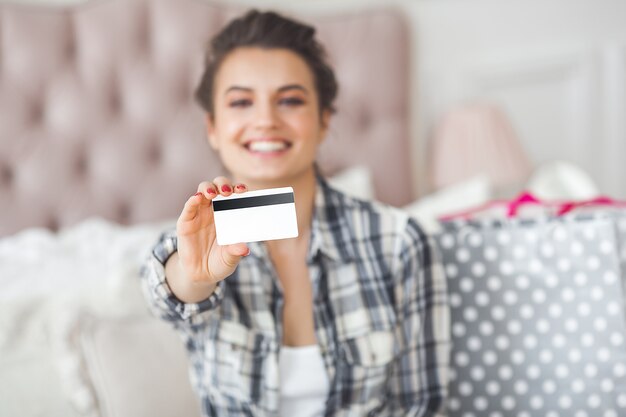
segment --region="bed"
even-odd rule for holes
[[[55,230],[95,215],[127,225],[170,218],[180,211],[181,204],[200,181],[222,173],[222,168],[205,140],[203,115],[191,96],[200,74],[207,39],[230,18],[246,10],[242,7],[226,6],[199,0],[133,0],[101,0],[68,7],[47,7],[5,3],[0,6],[2,45],[2,69],[0,77],[0,185],[2,191],[0,237],[27,227],[39,226]],[[319,159],[322,168],[329,176],[352,165],[366,165],[371,171],[378,199],[397,206],[413,200],[408,119],[408,28],[396,10],[382,9],[303,18],[319,27],[319,32],[337,72],[341,89],[337,105],[339,110]]]

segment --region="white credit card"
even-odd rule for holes
[[[293,188],[289,187],[251,191],[243,193],[235,193],[227,197],[219,195],[212,200],[217,238],[217,244],[224,245],[245,242],[263,241],[298,237],[298,231]]]

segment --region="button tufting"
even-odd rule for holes
[[[363,130],[367,130],[370,126],[372,121],[369,112],[363,110],[359,112],[358,117],[358,126]]]
[[[117,217],[121,223],[125,224],[129,223],[129,222],[131,215],[131,210],[129,205],[124,203],[119,206],[118,211],[118,215]]]
[[[160,144],[156,140],[152,140],[149,145],[146,151],[147,158],[149,163],[154,165],[158,165],[160,163],[162,155],[162,150]]]
[[[116,88],[112,88],[111,90],[110,88],[109,99],[109,106],[113,114],[117,114],[121,109],[122,103],[120,90]]]
[[[75,167],[75,171],[77,175],[81,176],[85,176],[87,172],[87,159],[86,155],[82,154],[76,158]]]
[[[47,222],[46,223],[46,227],[51,230],[56,232],[57,231],[60,229],[60,222],[58,218],[54,217],[55,218],[49,218]]]
[[[38,124],[42,121],[44,116],[44,112],[43,99],[39,100],[37,100],[32,104],[30,113],[33,124]]]
[[[28,8],[12,10],[5,17],[5,6],[0,6],[3,27],[14,42],[2,52],[0,77],[3,81],[1,102],[0,133],[4,142],[0,163],[0,211],[3,216],[0,235],[16,231],[28,224],[58,228],[96,213],[128,223],[167,217],[179,212],[179,199],[166,199],[155,205],[149,200],[160,193],[148,193],[145,201],[132,194],[146,188],[195,188],[196,178],[212,178],[225,170],[204,139],[201,112],[194,101],[195,88],[202,64],[204,42],[188,41],[169,31],[180,24],[178,19],[187,15],[181,27],[201,36],[211,27],[226,23],[233,12],[214,8],[201,11],[193,1],[171,2],[176,12],[168,13],[168,5],[141,0],[131,6],[120,0],[112,0],[120,5],[93,9],[69,8],[59,13],[34,13]],[[375,101],[360,99],[354,86],[359,77],[350,75],[363,57],[365,65],[389,64],[379,71],[396,74],[395,68],[402,60],[406,41],[404,29],[381,32],[385,41],[372,44],[374,50],[383,45],[394,45],[390,60],[370,61],[370,56],[381,56],[378,50],[342,55],[343,42],[329,43],[329,55],[336,57],[338,78],[347,77],[343,102],[348,111],[331,134],[341,137],[345,131],[361,137],[365,126],[378,127],[377,108],[404,108],[407,98],[400,79],[392,81],[391,89],[399,94],[382,95]],[[350,152],[335,151],[331,145],[326,150],[324,169],[330,172],[351,163]],[[328,30],[361,34],[364,23],[352,24],[351,17],[348,25],[329,23]],[[46,204],[34,204],[26,198],[31,195],[47,198]],[[70,200],[81,191],[82,199],[74,206]],[[395,156],[396,145],[389,147],[392,160]],[[371,146],[366,142],[359,156],[367,151]],[[406,115],[400,114],[398,126],[403,124]],[[191,138],[199,134],[202,140],[196,143]],[[405,128],[401,128],[398,135],[406,136]],[[338,148],[347,147],[339,140]],[[210,164],[201,161],[209,157]],[[36,22],[29,27],[25,22]]]
[[[14,173],[13,175],[13,170],[8,166],[3,166],[0,170],[0,181],[4,184],[9,184],[13,181]]]
[[[76,54],[76,40],[74,36],[71,36],[67,42],[65,49],[65,53],[67,61],[71,62],[75,60]]]

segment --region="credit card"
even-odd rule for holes
[[[219,195],[212,200],[218,245],[225,245],[243,242],[252,242],[291,238],[298,237],[298,231],[293,187],[283,187],[270,189],[250,191],[243,193],[235,193],[227,197]]]

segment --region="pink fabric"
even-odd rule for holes
[[[626,201],[619,201],[605,196],[601,196],[590,200],[572,201],[543,201],[539,199],[530,192],[524,191],[516,198],[509,200],[494,200],[478,207],[465,211],[440,217],[440,221],[448,221],[458,219],[470,219],[481,213],[489,212],[490,210],[503,208],[506,212],[506,216],[510,218],[518,216],[520,208],[531,205],[539,207],[546,210],[550,213],[561,216],[576,210],[584,208],[611,207],[626,207]]]
[[[568,213],[577,209],[593,207],[626,207],[626,202],[622,201],[618,201],[613,199],[609,197],[602,196],[590,200],[575,202],[571,202],[563,203],[557,215],[563,215]]]
[[[245,6],[196,0],[103,0],[60,6],[0,3],[0,236],[36,226],[58,229],[94,215],[126,224],[175,218],[201,181],[226,173],[207,142],[203,114],[191,95],[201,73],[205,44],[229,19],[247,10]],[[320,152],[319,165],[328,176],[356,164],[370,167],[377,197],[388,204],[403,205],[413,201],[408,113],[408,27],[402,15],[394,9],[381,7],[352,13],[343,12],[325,16],[295,16],[315,25],[334,65],[340,85],[336,114]]]

